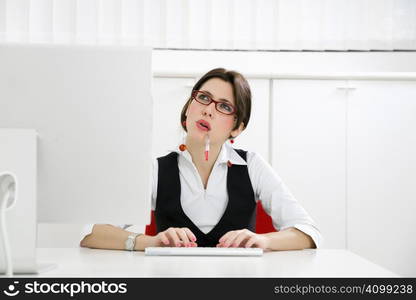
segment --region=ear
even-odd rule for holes
[[[234,138],[235,138],[239,135],[240,135],[241,133],[244,129],[244,124],[242,121],[239,127],[240,128],[234,129],[236,130],[231,131],[230,135]]]

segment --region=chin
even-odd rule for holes
[[[200,142],[202,141],[203,143],[206,133],[196,130],[192,132],[188,131],[188,139],[196,142],[196,141]]]

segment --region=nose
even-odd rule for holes
[[[207,116],[212,117],[213,113],[213,110],[215,110],[215,104],[216,103],[212,102],[210,104],[204,107],[203,112],[202,112],[204,116]]]

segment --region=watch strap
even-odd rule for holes
[[[132,251],[134,250],[135,245],[137,236],[142,235],[139,233],[133,233],[128,236],[125,242],[125,250]]]

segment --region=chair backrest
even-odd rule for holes
[[[264,210],[262,206],[261,201],[257,201],[256,216],[256,233],[260,234],[264,233],[275,232],[277,231],[273,225],[272,217],[268,215]]]
[[[157,234],[155,218],[154,212],[152,209],[151,214],[151,223],[148,225],[146,225],[145,234],[151,236],[155,236]]]
[[[256,213],[256,233],[260,234],[263,233],[274,232],[278,231],[274,228],[272,221],[272,218],[265,212],[260,201],[257,202]],[[155,218],[154,211],[151,211],[151,222],[150,224],[146,226],[145,234],[147,235],[154,236],[157,234]]]

